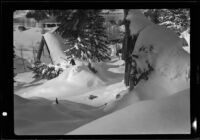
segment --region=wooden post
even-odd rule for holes
[[[48,46],[44,38],[44,43],[46,46],[48,52],[50,56],[51,62],[53,64],[54,64],[53,60],[52,60],[50,51]]]
[[[39,48],[37,55],[37,57],[36,61],[39,62],[41,57],[44,46],[44,37],[42,35],[42,37]]]
[[[24,62],[23,55],[22,48],[20,49],[21,51],[21,59],[23,63],[24,68],[25,72],[26,70]]]
[[[34,46],[33,48],[33,55],[34,63],[36,61],[35,52]]]

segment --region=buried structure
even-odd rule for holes
[[[30,67],[30,68],[35,74],[34,78],[40,78],[51,79],[56,77],[69,65],[69,61],[67,57],[64,52],[67,48],[64,43],[65,41],[61,36],[57,34],[53,31],[45,33],[42,37],[38,50],[37,54],[36,61],[33,67]]]
[[[64,52],[66,50],[66,46],[64,44],[64,39],[59,36],[58,34],[50,32],[47,33],[42,36],[42,37],[38,52],[37,57],[37,61],[39,61],[45,63],[51,63],[55,65],[59,64],[67,62],[66,61],[66,56]]]

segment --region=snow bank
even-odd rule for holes
[[[123,74],[119,73],[114,73],[110,71],[108,71],[110,67],[114,67],[119,68],[116,66],[110,66],[103,63],[99,63],[97,64],[92,64],[93,66],[97,71],[95,74],[91,72],[87,66],[83,64],[72,66],[68,68],[62,73],[58,77],[48,81],[42,85],[37,87],[30,91],[19,95],[25,98],[27,98],[40,97],[48,99],[53,100],[56,98],[85,104],[98,107],[98,106],[102,106],[110,102],[112,102],[119,99],[127,93],[120,93],[123,91],[127,89],[122,81],[123,77]],[[96,97],[91,99],[91,95],[92,96]],[[116,97],[120,95],[120,98]]]
[[[92,88],[104,86],[105,85],[105,81],[104,83],[98,76],[91,72],[87,66],[83,65],[78,65],[80,66],[75,66],[71,68],[67,79],[68,81],[69,82],[75,85],[88,88],[92,87]]]
[[[103,110],[107,112],[109,112],[113,110],[113,105],[110,105],[117,101],[121,99],[124,95],[128,94],[127,90],[126,92],[127,87],[125,87],[123,82],[118,82],[120,83],[113,84],[99,88],[96,89],[79,95],[80,96],[75,96],[70,98],[69,100],[75,102],[86,104],[92,106],[105,108]],[[94,96],[96,98],[91,99],[90,96]]]
[[[30,62],[31,64],[34,60],[33,49],[37,50],[40,43],[42,37],[41,30],[40,28],[33,28],[23,31],[21,31],[17,30],[13,32],[13,43],[15,47],[15,54],[21,57],[22,57],[21,54],[21,50],[23,53],[23,58]]]
[[[157,80],[158,83],[162,81],[163,88],[169,91],[168,93],[172,94],[185,89],[189,88],[190,84],[190,55],[182,49],[182,43],[180,38],[172,31],[163,27],[153,24],[152,22],[145,18],[145,16],[137,10],[130,10],[126,20],[131,20],[130,24],[130,28],[131,34],[135,34],[139,33],[134,49],[133,54],[138,56],[138,58],[133,58],[137,64],[137,69],[144,71],[148,69],[148,63],[153,67],[155,75],[158,79]]]
[[[14,64],[14,73],[18,73],[27,72],[31,70],[27,68],[32,66],[31,65],[30,62],[25,59],[22,58],[16,55],[14,59],[13,58]]]
[[[34,47],[38,46],[41,40],[42,35],[41,32],[41,28],[32,28],[27,30],[20,32],[22,31],[18,31],[18,30],[14,32],[14,44],[16,47],[17,48],[23,48],[30,49],[31,51],[32,47]]]
[[[47,98],[48,99],[55,99],[56,97],[64,99],[68,99],[72,96],[76,96],[95,88],[100,87],[105,85],[104,81],[103,81],[97,76],[90,71],[89,70],[87,66],[82,65],[80,66],[72,66],[71,68],[67,69],[58,77],[48,81],[44,84],[38,87],[34,90],[27,93],[24,93],[22,96],[26,98],[34,97],[34,96]]]
[[[190,102],[190,98],[189,89],[188,89],[162,99],[145,101],[136,103],[129,106],[125,108],[100,118],[92,122],[80,127],[77,129],[67,134],[71,135],[82,134],[139,134],[190,134],[190,108],[189,106]]]
[[[16,135],[62,135],[67,132],[65,130],[70,131],[95,119],[102,116],[105,113],[100,109],[89,106],[68,101],[58,100],[59,104],[55,104],[51,101],[42,98],[34,99],[25,99],[20,97],[16,95],[14,95],[14,120],[15,118],[14,127],[14,131]]]
[[[20,73],[16,75],[14,79],[15,79],[15,81],[23,83],[30,83],[35,80],[34,79],[33,76],[35,75],[31,72],[23,72],[25,73]]]

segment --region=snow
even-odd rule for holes
[[[38,49],[42,37],[41,30],[40,28],[33,28],[23,31],[21,31],[17,30],[13,32],[13,45],[15,46],[14,50],[16,55],[20,57],[22,57],[31,64],[32,64],[34,60],[33,49],[37,50],[37,47]],[[17,60],[14,59],[14,63],[19,70],[21,66],[22,67],[23,67],[22,65],[20,66],[17,61]],[[24,72],[24,70],[20,70],[20,72]],[[22,55],[24,56],[21,56],[21,50],[23,54]]]
[[[67,131],[71,131],[76,128],[93,120],[105,114],[104,113],[104,112],[97,108],[81,104],[75,103],[69,101],[63,100],[58,99],[59,104],[56,104],[52,101],[43,98],[33,99],[26,99],[19,97],[21,96],[14,95],[14,115],[15,123],[14,121],[15,133],[17,135],[63,135]]]
[[[28,83],[32,82],[34,79],[35,78],[31,78],[35,75],[31,72],[23,72],[25,73],[20,73],[15,76],[15,81],[19,82]]]
[[[48,81],[34,89],[29,92],[26,92],[19,95],[25,98],[31,98],[40,97],[45,98],[50,100],[54,100],[55,98],[59,98],[64,100],[75,101],[73,102],[81,103],[94,106],[101,106],[116,99],[116,95],[127,88],[128,87],[125,87],[122,81],[123,77],[123,74],[118,73],[114,73],[108,70],[114,66],[105,65],[104,63],[101,63],[97,64],[92,64],[98,72],[97,74],[92,73],[89,69],[85,64],[76,65],[66,69],[60,76],[54,79]],[[94,95],[98,97],[97,99],[93,100],[91,100],[88,98],[90,95]],[[123,94],[120,95],[123,96]]]
[[[56,64],[60,63],[64,63],[66,62],[65,58],[66,60],[66,56],[64,52],[65,47],[64,44],[64,39],[62,39],[58,34],[47,32],[49,33],[46,33],[43,35],[48,47],[49,47],[50,54],[54,64],[56,65]],[[55,47],[56,46],[58,47]],[[58,48],[60,49],[57,49]]]
[[[190,53],[190,36],[189,29],[190,31],[189,27],[188,29],[181,33],[180,38],[182,38],[183,42],[184,46],[183,44],[183,49],[189,53]],[[184,44],[184,42],[185,42],[185,43]],[[185,45],[186,44],[188,45]]]
[[[27,68],[30,67],[31,67],[30,61],[29,63],[27,60],[20,57],[16,55],[14,59],[14,66],[15,70],[14,68],[14,73],[21,73],[31,71]]]
[[[133,54],[138,55],[139,59],[135,59],[139,68],[143,71],[149,67],[146,63],[147,60],[154,69],[155,76],[162,81],[163,87],[168,90],[172,94],[190,87],[190,82],[189,77],[190,65],[190,55],[182,49],[182,43],[179,37],[172,31],[160,26],[153,24],[140,13],[136,10],[130,10],[129,15],[126,17],[131,21],[130,28],[131,34],[139,33],[135,46]],[[141,48],[144,48],[144,51],[141,51]]]
[[[129,10],[129,14],[127,15],[126,19],[130,21],[130,27],[129,25],[131,33],[132,34],[136,34],[142,29],[146,26],[149,25],[147,26],[153,25],[153,23],[147,19],[145,17],[140,11],[136,10]]]
[[[155,25],[148,20],[137,10],[131,10],[127,18],[131,21],[130,26],[131,34],[139,34],[133,54],[138,55],[138,59],[135,58],[138,67],[143,71],[148,69],[147,60],[153,68],[153,72],[149,76],[148,81],[141,80],[137,86],[130,92],[124,84],[124,71],[123,60],[119,60],[113,56],[111,61],[107,62],[92,63],[92,67],[96,69],[97,73],[91,72],[87,66],[87,63],[76,60],[76,65],[65,69],[57,78],[47,81],[42,84],[28,90],[21,89],[15,93],[15,134],[106,134],[190,134],[190,54],[183,50],[181,39],[174,33],[162,27]],[[59,104],[54,103],[57,97]]]
[[[57,62],[64,63],[65,61],[66,60],[62,59],[66,57],[63,51],[66,49],[64,45],[64,39],[62,39],[59,35],[54,32],[57,27],[53,28],[46,33],[47,34],[42,34],[42,29],[40,28],[35,27],[24,31],[21,31],[17,30],[13,32],[13,37],[14,43],[13,43],[16,48],[15,49],[15,54],[21,57],[21,49],[23,52],[23,58],[27,60],[30,64],[31,63],[34,61],[34,57],[33,50],[38,50],[43,35],[46,40],[46,42],[48,45],[53,50],[50,50],[51,55],[55,55],[59,53],[62,54],[61,57],[54,57],[55,59],[55,63],[59,63]],[[60,48],[62,52],[58,52],[60,51],[56,49],[53,49],[55,45],[59,47],[61,47]],[[36,58],[36,53],[35,56]],[[51,58],[46,58],[49,59]],[[46,55],[45,57],[47,57]]]
[[[139,34],[135,47],[134,54],[140,58],[136,59],[138,68],[143,70],[147,69],[147,64],[144,62],[148,61],[153,67],[154,71],[150,76],[148,81],[141,81],[135,88],[133,92],[125,95],[121,100],[117,101],[109,102],[108,106],[109,110],[119,110],[97,120],[83,126],[68,134],[155,134],[163,134],[190,133],[189,101],[190,90],[189,92],[190,84],[189,76],[190,66],[190,55],[182,49],[182,43],[178,36],[174,32],[159,26],[153,24],[149,21],[137,10],[131,10],[126,18],[131,21],[130,23],[130,28],[131,34]],[[142,47],[146,51],[140,51]],[[130,101],[134,104],[130,105],[128,101]],[[153,47],[151,52],[150,49],[151,45]],[[126,105],[127,107],[123,109]],[[123,107],[120,104],[122,103]]]
[[[17,18],[26,17],[27,12],[29,12],[29,10],[16,10],[13,14],[13,18]]]
[[[40,28],[32,28],[24,31],[20,31],[18,30],[14,32],[14,45],[18,48],[28,48],[32,49],[33,46],[37,46],[41,40],[42,35],[41,32],[42,29]]]
[[[150,100],[136,103],[129,106],[125,108],[112,113],[108,115],[102,117],[92,122],[80,127],[69,133],[66,135],[78,135],[76,134],[82,135],[105,134],[190,134],[190,108],[188,105],[190,104],[189,89],[188,89],[168,97],[156,100]]]

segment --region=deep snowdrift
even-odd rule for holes
[[[135,49],[134,47],[133,55],[137,55],[139,58],[133,58],[137,63],[137,69],[144,71],[148,69],[148,63],[153,67],[157,82],[162,81],[162,85],[165,89],[170,90],[169,94],[172,94],[185,89],[189,88],[190,82],[190,56],[182,47],[182,42],[180,38],[172,31],[154,24],[149,21],[143,14],[136,10],[130,10],[126,20],[131,20],[130,24],[130,28],[131,34],[135,34],[140,33],[135,44]],[[157,78],[160,79],[161,80],[157,80]]]
[[[122,81],[123,78],[123,74],[118,73],[114,73],[110,71],[108,71],[110,67],[111,68],[117,67],[119,66],[106,65],[102,63],[98,64],[93,65],[98,72],[98,73],[95,74],[91,72],[87,66],[83,64],[74,66],[71,67],[66,69],[60,76],[54,79],[50,80],[46,82],[42,85],[30,91],[28,91],[19,95],[25,98],[31,98],[40,97],[52,100],[55,100],[56,98],[60,99],[73,101],[75,102],[82,103],[94,106],[101,106],[111,101],[116,99],[117,94],[121,92],[122,91],[127,89],[124,85]],[[95,96],[95,99],[91,99],[90,96]]]
[[[142,80],[130,93],[123,83],[124,70],[123,61],[118,61],[115,59],[109,62],[105,63],[92,64],[92,66],[99,72],[95,74],[90,71],[86,65],[80,63],[67,69],[57,78],[50,80],[30,91],[19,95],[29,100],[33,100],[30,98],[46,98],[40,103],[53,102],[49,100],[55,101],[55,99],[73,101],[73,105],[80,103],[97,107],[103,111],[111,114],[85,125],[70,133],[71,134],[124,134],[165,133],[190,133],[190,100],[189,96],[190,80],[190,55],[182,49],[182,42],[174,33],[163,28],[155,25],[149,21],[137,11],[131,10],[127,18],[131,20],[130,29],[132,34],[140,33],[138,37],[134,51],[134,55],[138,55],[138,59],[133,57],[137,64],[137,69],[144,71],[148,69],[148,63],[153,67],[153,71],[149,76],[147,81]],[[28,129],[28,132],[25,129],[26,125],[19,131],[22,135],[24,131],[27,134],[36,132],[37,127],[33,127],[34,125]],[[56,126],[62,124],[60,123],[49,122],[41,127],[45,129],[45,134],[48,130],[50,135],[53,130],[48,127],[48,123]],[[35,110],[32,114],[37,115],[47,109],[38,107],[40,111]],[[66,129],[65,133],[69,132],[69,127],[73,126],[74,121],[72,119],[70,124]],[[66,111],[71,110],[72,106],[66,106],[62,104],[62,106]],[[19,107],[15,111],[23,110],[24,106],[14,105]],[[28,119],[32,116],[24,116],[24,120]],[[21,127],[19,121],[16,128]],[[32,108],[32,104],[25,109]],[[73,110],[66,115],[73,114]],[[49,114],[54,111],[50,109]],[[38,122],[40,120],[36,120],[33,124]],[[49,103],[47,108],[51,108]],[[21,111],[22,117],[24,112]],[[59,129],[58,131],[54,133],[59,133]],[[100,114],[95,117],[101,116]],[[74,129],[78,127],[73,127]]]
[[[55,104],[55,103],[49,100],[43,98],[33,99],[25,99],[20,97],[16,95],[14,95],[14,117],[15,121],[14,124],[15,130],[15,134],[20,135],[63,135],[67,131],[71,131],[76,128],[93,120],[104,115],[104,112],[100,109],[85,105],[63,100],[59,100],[59,104]]]
[[[189,106],[190,102],[190,98],[189,89],[175,94],[168,97],[156,100],[151,100],[139,102],[131,105],[125,108],[105,116],[100,118],[77,129],[67,134],[125,134],[186,134],[190,134],[190,108]]]
[[[148,20],[137,10],[130,10],[129,14],[126,18],[131,21],[130,23],[130,29],[132,35],[139,33],[135,46],[133,54],[138,56],[138,58],[133,58],[137,64],[137,69],[144,71],[148,70],[148,63],[153,67],[153,72],[149,75],[149,79],[146,81],[140,81],[140,82],[131,93],[127,94],[120,100],[116,100],[107,104],[104,109],[108,108],[110,110],[120,110],[82,127],[69,134],[140,134],[153,133],[157,134],[162,133],[166,134],[169,133],[189,133],[190,131],[189,93],[190,83],[190,57],[188,53],[183,50],[181,39],[173,32],[153,24]]]

